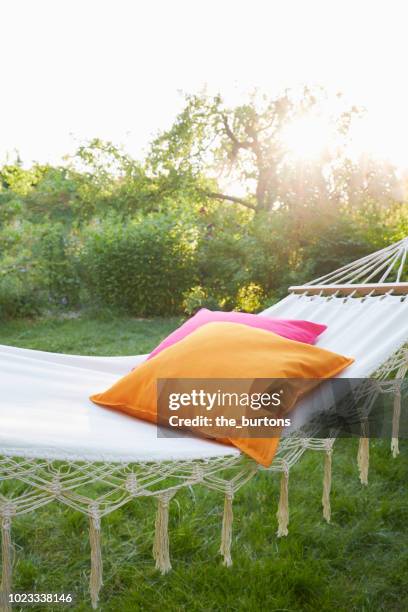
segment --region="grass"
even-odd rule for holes
[[[308,452],[290,473],[290,529],[288,538],[276,539],[276,511],[279,492],[278,477],[261,473],[237,494],[234,504],[233,567],[228,569],[222,566],[218,552],[223,503],[222,496],[199,488],[181,491],[172,502],[170,518],[170,540],[173,571],[163,578],[155,569],[151,557],[154,515],[154,500],[137,500],[103,519],[104,586],[101,595],[101,610],[114,612],[155,611],[159,612],[276,611],[319,611],[403,612],[408,610],[408,497],[406,488],[408,469],[408,444],[402,440],[400,457],[392,460],[388,442],[372,441],[369,486],[362,488],[358,481],[356,464],[357,440],[341,440],[336,445],[333,461],[332,524],[325,524],[321,516],[322,454]],[[85,516],[57,504],[51,504],[33,514],[20,517],[13,522],[13,537],[17,551],[14,585],[16,591],[71,592],[75,594],[75,611],[91,610],[88,593],[89,563],[88,526]],[[178,324],[177,319],[137,320],[129,318],[98,320],[75,318],[5,323],[0,325],[0,343],[46,350],[83,354],[134,354],[147,351]]]
[[[18,320],[5,322],[0,325],[0,344],[4,344],[53,352],[72,354],[97,355],[129,355],[144,354],[148,352],[163,338],[181,323],[181,318],[136,319],[129,317],[118,317],[104,315],[104,318],[73,317],[47,317],[31,321]]]

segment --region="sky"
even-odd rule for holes
[[[0,161],[17,149],[25,164],[35,161],[58,163],[64,154],[73,152],[78,143],[97,137],[122,145],[134,156],[141,158],[152,136],[169,127],[183,104],[182,92],[194,93],[206,86],[209,93],[221,92],[229,103],[239,103],[255,86],[273,96],[286,87],[297,87],[303,84],[322,85],[332,92],[342,91],[350,102],[367,107],[367,116],[358,136],[370,150],[402,166],[408,166],[408,84],[407,74],[408,42],[407,30],[408,3],[402,0],[44,0],[0,0],[0,56],[1,84],[0,107]]]

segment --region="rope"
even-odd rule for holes
[[[153,547],[153,554],[156,564],[156,569],[160,570],[163,575],[171,570],[171,566],[169,548],[168,521],[169,519],[169,503],[173,493],[168,491],[158,495],[158,505],[155,526],[155,535]]]
[[[360,481],[362,485],[368,485],[369,455],[369,438],[365,437],[360,437],[359,441],[359,445],[357,459],[359,474]]]
[[[322,497],[323,517],[329,524],[331,520],[331,514],[330,495],[331,489],[332,467],[332,447],[326,450],[324,458],[324,466],[323,489]]]
[[[220,553],[223,557],[223,562],[226,567],[230,567],[232,564],[231,552],[232,536],[233,511],[232,506],[234,494],[233,491],[232,486],[229,486],[225,494],[224,501],[224,508],[222,526],[221,536]]]
[[[3,508],[1,518],[2,551],[2,576],[0,586],[0,612],[7,612],[11,611],[11,605],[9,602],[11,592],[12,582],[13,549],[11,539],[11,519],[13,512],[12,506],[8,505]]]
[[[408,247],[408,238],[404,238],[398,242],[390,245],[376,252],[361,258],[342,267],[337,270],[313,280],[306,284],[312,286],[316,284],[333,284],[361,282],[365,283],[372,279],[385,269],[379,282],[385,282],[388,277],[400,261],[396,276],[396,282],[400,282],[405,265]],[[360,281],[363,275],[364,279]]]
[[[281,476],[280,495],[277,513],[278,524],[277,537],[288,536],[289,513],[288,494],[289,469],[286,465],[286,469],[284,469]]]
[[[394,458],[398,457],[399,451],[399,429],[401,410],[401,387],[402,381],[406,375],[408,370],[408,358],[406,362],[401,365],[396,375],[397,387],[395,391],[393,410],[392,430],[391,449]]]
[[[91,562],[90,585],[91,600],[93,609],[97,609],[99,598],[99,593],[103,583],[103,565],[101,549],[100,526],[100,520],[99,511],[97,505],[93,505],[91,508],[91,513],[89,517],[89,535],[91,551]]]

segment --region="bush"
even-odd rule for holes
[[[247,246],[247,264],[249,272],[250,285],[254,284],[258,289],[259,302],[263,302],[263,306],[268,305],[286,295],[288,286],[291,282],[291,276],[300,267],[299,247],[298,240],[294,239],[293,234],[287,214],[276,211],[272,213],[264,213],[256,217],[251,224],[250,233],[250,239]]]
[[[303,270],[304,280],[310,280],[319,278],[334,271],[351,262],[372,253],[377,247],[367,237],[362,234],[361,228],[352,224],[350,220],[340,218],[333,222],[330,226],[326,227],[324,232],[317,234],[314,240],[304,249],[303,256]]]
[[[44,305],[44,297],[40,290],[34,285],[28,274],[25,270],[3,270],[0,279],[0,319],[6,319],[28,317],[38,315]]]
[[[289,274],[295,263],[293,255],[297,245],[292,243],[288,235],[286,217],[277,213],[266,213],[253,218],[252,213],[231,207],[221,207],[201,220],[202,226],[197,256],[199,270],[200,284],[207,296],[211,296],[216,302],[219,308],[227,310],[236,309],[252,312],[261,310],[263,306],[275,300],[286,293]]]
[[[183,312],[191,316],[201,307],[256,312],[286,295],[288,285],[302,283],[318,277],[406,235],[408,226],[408,214],[406,206],[396,204],[386,210],[370,202],[356,211],[349,209],[305,206],[295,211],[283,208],[255,215],[252,211],[225,204],[207,204],[199,209],[190,200],[162,204],[159,210],[123,221],[124,217],[104,211],[104,219],[94,218],[90,226],[59,221],[28,221],[21,210],[14,219],[8,207],[13,201],[0,194],[0,317],[34,316],[45,307],[82,307],[107,318],[126,312],[135,316],[166,316]],[[17,199],[13,205],[18,212]]]
[[[237,305],[238,295],[241,287],[250,284],[252,280],[250,267],[248,265],[248,255],[252,248],[250,232],[251,220],[247,212],[225,206],[202,216],[199,222],[199,238],[197,246],[197,263],[200,285],[207,299],[211,298],[218,308],[228,310],[234,309]]]
[[[258,285],[254,283],[250,283],[249,285],[244,286],[239,289],[237,296],[237,306],[240,311],[249,312],[251,313],[260,311],[265,301],[265,295],[263,289]]]
[[[75,241],[72,236],[62,224],[58,223],[45,226],[35,251],[37,258],[37,273],[44,288],[47,292],[49,302],[60,306],[71,307],[78,305],[80,296],[80,282],[78,258]]]
[[[135,221],[122,224],[115,219],[106,221],[95,228],[89,230],[86,238],[81,260],[90,300],[106,306],[111,306],[137,316],[169,315],[182,312],[183,294],[195,284],[194,253],[194,237],[189,228],[184,227],[174,218],[166,214],[156,213]]]
[[[187,292],[184,298],[183,303],[183,310],[187,315],[191,316],[193,315],[202,308],[206,308],[212,310],[216,310],[218,307],[218,303],[213,297],[209,296],[207,291],[203,287],[199,286],[194,286]]]

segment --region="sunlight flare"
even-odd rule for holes
[[[333,138],[333,131],[330,127],[329,122],[320,116],[310,115],[303,115],[293,120],[284,127],[281,134],[281,140],[284,146],[287,150],[290,156],[303,160],[317,160],[329,146]]]

